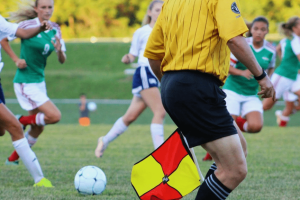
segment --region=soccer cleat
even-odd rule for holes
[[[276,121],[279,126],[281,123],[281,119],[282,111],[281,110],[277,110],[275,111]]]
[[[15,116],[20,123],[20,118],[24,115],[20,115],[19,114],[15,115]],[[21,123],[20,124],[22,125],[22,129],[25,130],[26,128],[26,126]]]
[[[98,140],[98,144],[95,150],[95,156],[99,158],[102,157],[102,156],[104,152],[107,147],[107,145],[105,145],[103,141],[103,137],[100,137]]]
[[[42,178],[39,182],[33,185],[33,187],[43,187],[50,188],[54,187],[51,182],[47,179],[46,178]]]
[[[18,160],[14,161],[10,161],[9,162],[8,157],[5,162],[5,165],[13,165],[14,166],[19,165],[19,161]]]
[[[212,161],[213,160],[210,154],[208,152],[202,160],[203,161]]]

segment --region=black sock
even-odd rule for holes
[[[214,172],[217,168],[216,163],[215,165],[215,161],[211,166],[206,175],[205,178],[206,180],[211,174],[215,173]]]
[[[225,200],[231,192],[231,190],[229,189],[220,182],[217,178],[213,172],[203,183],[202,183],[198,191],[198,193],[195,200]]]

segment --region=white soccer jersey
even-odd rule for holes
[[[152,29],[149,25],[145,25],[137,30],[134,34],[133,39],[131,45],[130,51],[129,53],[137,57],[138,57],[138,65],[141,66],[150,66],[148,59],[149,58],[143,57],[144,53],[147,43],[149,37],[152,31]]]
[[[0,15],[0,41],[4,38],[9,36],[13,36],[15,35],[18,28],[18,26],[19,25],[8,22]],[[3,63],[1,61],[2,60],[1,53],[1,44],[0,46],[0,73],[3,67]]]

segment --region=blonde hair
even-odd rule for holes
[[[143,26],[149,24],[150,24],[151,20],[151,18],[146,12],[146,14],[143,20],[142,25]],[[151,11],[156,3],[164,3],[164,1],[160,0],[153,0],[150,4],[148,8],[149,11]]]
[[[25,20],[33,19],[37,17],[37,14],[34,9],[38,4],[38,0],[20,0],[18,4],[18,10],[14,12],[9,12],[10,16],[8,19],[17,23],[18,23]]]
[[[291,18],[287,21],[289,22],[283,23],[281,24],[280,27],[281,32],[288,37],[291,37],[293,32],[293,27],[295,27],[298,23],[300,19],[300,18],[296,16]]]

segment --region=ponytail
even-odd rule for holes
[[[18,4],[18,10],[14,12],[9,12],[10,16],[8,19],[17,23],[27,20],[36,18],[37,16],[37,14],[34,9],[38,4],[38,0],[21,0]]]
[[[285,36],[290,37],[292,36],[293,32],[293,27],[295,27],[298,23],[300,19],[299,17],[293,17],[289,19],[288,22],[284,23],[283,22],[280,26],[280,32],[282,32]]]
[[[146,12],[146,14],[142,22],[142,26],[149,24],[150,24],[151,20],[151,18]],[[148,10],[149,10],[151,11],[156,3],[164,3],[164,1],[160,0],[153,0],[150,4],[148,8]]]

